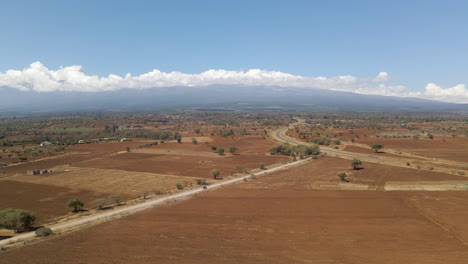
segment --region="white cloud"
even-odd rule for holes
[[[388,73],[386,72],[380,72],[374,79],[373,77],[373,82],[388,82],[390,79],[390,77]]]
[[[12,87],[25,91],[47,92],[52,91],[78,91],[93,92],[115,90],[127,88],[138,89],[177,86],[204,86],[217,84],[234,85],[295,87],[308,88],[315,88],[344,91],[367,94],[408,97],[417,97],[449,102],[468,103],[468,92],[463,84],[450,88],[444,89],[431,83],[426,86],[425,92],[410,92],[405,86],[390,86],[383,84],[391,79],[387,72],[381,72],[375,77],[358,78],[350,75],[331,77],[307,77],[280,72],[255,69],[244,71],[210,70],[197,74],[187,74],[179,72],[173,72],[167,73],[156,70],[136,76],[129,74],[124,76],[112,75],[104,77],[93,75],[88,75],[82,71],[82,67],[77,65],[73,66],[63,67],[57,70],[50,70],[38,61],[23,70],[9,70],[4,73],[0,73],[0,86]]]
[[[428,83],[425,88],[425,91],[421,93],[411,93],[413,96],[428,99],[441,101],[448,102],[459,103],[463,103],[468,104],[468,90],[464,84],[459,84],[455,86],[448,88],[443,88],[433,83]]]

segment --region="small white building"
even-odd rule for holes
[[[40,147],[41,145],[42,147],[52,145],[52,143],[48,141],[43,141],[45,142],[40,143]]]

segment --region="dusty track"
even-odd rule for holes
[[[185,198],[204,192],[205,190],[201,188],[198,188],[193,190],[187,191],[173,195],[158,199],[152,200],[131,206],[92,216],[56,225],[48,226],[54,231],[63,231],[73,227],[105,220],[110,220],[114,217],[133,213],[158,205],[164,204],[173,200]],[[283,165],[267,170],[252,174],[258,176],[268,174],[280,170],[301,164],[311,160],[309,159],[306,159]],[[8,245],[20,241],[36,237],[34,232],[30,232],[24,234],[0,241],[0,245]],[[210,190],[234,183],[243,181],[250,176],[246,176],[210,185],[209,188]]]
[[[320,148],[323,153],[332,154],[339,158],[347,159],[352,160],[350,159],[358,158],[366,162],[383,164],[392,166],[405,167],[411,168],[416,170],[416,167],[409,167],[406,165],[407,159],[402,160],[401,158],[385,157],[376,157],[362,153],[357,154],[353,152],[338,150],[333,149],[321,146]],[[271,133],[272,139],[282,143],[286,143],[294,145],[302,144],[303,145],[313,145],[313,144],[297,140],[297,139],[287,136],[286,131],[291,127],[287,127],[278,130]],[[442,162],[442,164],[446,165],[451,164],[455,166],[459,166],[459,162],[457,162],[446,160],[440,160],[439,162],[435,162],[431,161],[430,165],[438,171],[446,173],[453,173],[454,169],[450,168],[450,169],[445,166],[440,166]],[[428,160],[428,158],[414,155],[413,156],[418,159]]]

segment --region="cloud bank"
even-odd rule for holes
[[[189,74],[178,72],[167,73],[156,70],[136,76],[129,74],[122,76],[111,74],[106,77],[101,77],[94,75],[88,75],[82,71],[82,66],[75,65],[61,68],[57,70],[50,70],[39,62],[34,62],[29,67],[22,70],[9,70],[0,74],[0,87],[10,87],[25,91],[47,92],[58,91],[72,91],[93,92],[117,90],[126,88],[133,89],[140,89],[177,86],[205,86],[218,84],[225,85],[272,86],[307,88],[315,88],[378,95],[406,97],[415,97],[440,101],[458,103],[468,103],[468,90],[463,83],[450,88],[443,88],[432,83],[427,84],[424,92],[412,92],[404,86],[391,86],[384,84],[391,79],[388,73],[382,71],[375,77],[358,78],[350,75],[331,77],[307,77],[280,72],[255,69],[244,71],[210,70],[197,74]]]

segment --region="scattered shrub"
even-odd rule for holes
[[[49,228],[46,227],[42,227],[38,229],[35,233],[37,237],[45,237],[53,234],[53,231]]]
[[[67,202],[67,206],[73,208],[73,212],[75,212],[82,208],[84,206],[84,202],[83,202],[78,198],[74,198],[72,199],[71,199]]]
[[[116,194],[109,196],[109,198],[111,202],[116,204],[119,205],[120,205],[121,201],[121,195],[117,194]]]
[[[343,172],[342,172],[337,175],[340,179],[340,181],[346,182],[350,182],[346,179],[347,175],[347,174]]]
[[[220,175],[220,171],[218,169],[214,169],[211,171],[211,175],[212,175],[214,179],[218,179],[216,178]]]
[[[34,213],[25,210],[8,208],[0,210],[0,228],[3,228],[13,230],[16,232],[22,232],[31,229],[33,225],[36,218]]]
[[[99,209],[103,209],[102,208],[110,203],[108,200],[101,198],[99,199],[97,199],[91,202],[94,205],[99,207]]]
[[[351,162],[351,164],[352,168],[356,170],[357,169],[362,165],[362,161],[358,159],[353,159]]]
[[[223,156],[224,154],[224,148],[218,148],[218,152],[217,150],[218,154],[218,155]]]
[[[206,179],[197,179],[197,185],[206,185]]]

